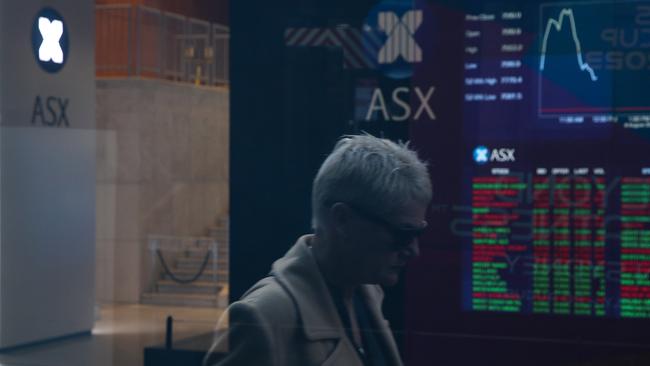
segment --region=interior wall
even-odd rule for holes
[[[123,80],[97,80],[97,300],[104,302],[139,302],[140,296],[156,275],[150,267],[153,253],[149,250],[147,238],[151,235],[165,235],[175,237],[201,236],[220,219],[229,216],[229,93],[227,89],[204,88],[153,80],[123,79]]]

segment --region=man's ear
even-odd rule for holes
[[[350,227],[351,215],[351,209],[346,204],[341,202],[338,202],[330,207],[330,215],[332,224],[337,233],[343,237],[347,237],[349,232]]]

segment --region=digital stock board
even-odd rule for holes
[[[413,315],[410,321],[416,328],[476,333],[618,340],[634,332],[637,341],[643,319],[650,318],[650,92],[650,1],[462,1],[415,2],[423,7],[424,21],[414,38],[423,48],[422,64],[416,65],[411,84],[435,87],[431,103],[436,119],[427,125],[416,121],[411,127],[412,142],[431,164],[435,198],[429,220],[434,228],[421,239],[423,257],[410,274],[411,309],[437,309],[429,322]],[[428,295],[422,295],[422,278],[433,272]],[[635,332],[593,331],[605,327],[612,330],[619,326],[636,328]],[[521,320],[539,327],[521,330]]]
[[[463,104],[463,145],[468,158],[464,165],[462,204],[467,210],[468,235],[463,235],[463,307],[467,310],[607,317],[650,318],[650,143],[650,100],[644,89],[650,80],[650,2],[611,2],[541,3],[531,9],[505,5],[483,8],[481,12],[466,14],[464,19]]]

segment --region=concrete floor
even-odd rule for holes
[[[0,353],[0,366],[143,366],[143,347],[164,344],[164,339],[166,316],[171,315],[174,319],[174,341],[212,331],[223,310],[214,308],[192,308],[170,307],[130,304],[115,304],[113,305],[102,305],[99,309],[99,318],[96,322],[91,335],[73,337]]]

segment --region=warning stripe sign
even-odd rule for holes
[[[379,47],[374,44],[368,45],[364,40],[363,35],[361,30],[345,25],[338,25],[340,26],[325,28],[310,28],[306,27],[296,28],[287,28],[285,31],[285,45],[289,47],[338,47],[342,48],[344,60],[344,67],[354,69],[377,69],[377,63],[376,57]]]

